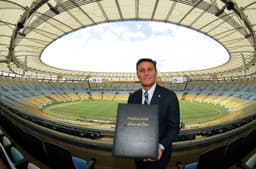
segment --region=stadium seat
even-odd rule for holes
[[[15,147],[11,147],[10,150],[11,158],[14,163],[15,163],[25,158],[23,156]]]
[[[6,168],[11,169],[41,169],[32,163],[27,161],[18,149],[17,150],[15,146],[10,147],[10,154],[9,154],[6,152],[4,147],[3,146],[1,142],[0,145],[0,151],[1,157],[3,160],[6,166]]]
[[[256,153],[251,157],[249,158],[245,164],[249,169],[255,169],[256,167]]]
[[[243,137],[241,137],[229,143],[226,150],[225,157],[225,162],[224,164],[225,168],[231,167],[233,165],[240,160],[245,156],[245,138]]]
[[[45,163],[47,163],[47,156],[44,144],[45,143],[38,138],[29,134],[25,134],[24,132],[24,138],[25,142],[23,144],[24,148],[32,155],[39,160]]]
[[[241,162],[238,163],[237,166],[242,169],[255,169],[256,167],[256,153],[254,153],[245,163]]]
[[[226,149],[226,146],[225,145],[213,149],[207,150],[209,151],[204,152],[201,154],[200,155],[198,162],[194,162],[186,165],[177,164],[177,169],[225,169],[223,166],[224,162],[224,158]]]
[[[10,153],[9,155],[12,161],[17,169],[25,169],[27,168],[28,162],[24,157],[20,151],[15,147],[12,146],[10,149]]]
[[[199,160],[197,167],[197,169],[206,169],[204,168],[211,169],[217,169],[215,168],[221,169],[223,168],[222,165],[224,163],[224,159],[226,148],[225,144],[224,146],[216,147],[218,148],[211,149],[205,152],[200,155]]]
[[[3,131],[0,129],[0,140],[2,140],[2,138],[4,135]]]
[[[2,139],[2,143],[6,151],[9,151],[9,149],[12,145],[13,147],[13,144],[9,139],[7,136],[3,136]]]
[[[256,147],[256,129],[253,130],[246,136],[245,141],[245,151],[248,153]]]
[[[34,164],[30,162],[29,162],[27,166],[27,169],[41,169],[39,167]]]
[[[3,137],[0,144],[1,152],[1,159],[2,157],[5,163],[8,167],[10,169],[40,169],[35,165],[31,163],[26,159],[25,158],[21,152],[14,146],[16,145],[12,143],[7,136],[3,136]]]
[[[4,145],[3,147],[2,143],[0,143],[0,151],[1,157],[5,163],[8,167],[10,169],[16,169],[15,165],[14,164],[11,160],[9,156],[5,150]]]
[[[75,169],[82,169],[86,168],[87,162],[86,161],[81,159],[77,157],[72,157],[72,162],[74,166]]]
[[[185,169],[205,169],[203,168],[212,169],[217,169],[215,168],[222,169],[226,169],[233,165],[242,158],[246,154],[245,149],[245,138],[241,137],[231,142],[226,146],[222,146],[215,149],[213,149],[201,154],[198,162],[193,163],[185,165]]]
[[[48,164],[54,169],[94,169],[95,160],[90,166],[89,166],[87,161],[76,157],[72,157],[71,153],[67,150],[59,146],[50,143],[44,142],[47,154],[48,160]]]

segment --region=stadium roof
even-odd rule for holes
[[[226,63],[218,67],[200,71],[180,72],[176,73],[168,72],[161,72],[160,77],[183,76],[194,76],[229,74],[234,75],[247,74],[251,74],[256,72],[255,64],[256,60],[256,55],[255,51],[256,45],[255,35],[256,21],[256,0],[132,0],[33,0],[0,0],[0,72],[24,75],[33,75],[46,74],[56,76],[76,76],[125,77],[135,77],[135,75],[130,73],[120,73],[82,72],[58,69],[44,64],[40,59],[40,55],[47,46],[60,37],[81,28],[107,22],[127,20],[151,20],[177,24],[194,29],[207,35],[218,41],[226,48],[230,55],[230,60]]]

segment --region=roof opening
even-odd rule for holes
[[[46,48],[42,54],[41,59],[44,63],[58,68],[82,71],[105,72],[135,72],[135,64],[138,59],[144,57],[156,59],[159,72],[175,72],[184,71],[201,70],[216,67],[226,63],[229,59],[229,54],[223,46],[213,39],[201,33],[188,28],[172,24],[152,21],[123,21],[121,22],[117,22],[105,23],[80,29],[64,36],[58,39]]]

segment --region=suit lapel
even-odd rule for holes
[[[142,102],[142,90],[141,88],[138,92],[136,98],[135,96],[136,100],[135,102],[138,104],[141,104]]]
[[[159,104],[160,102],[161,97],[161,93],[159,89],[159,87],[157,84],[151,100],[150,104]]]

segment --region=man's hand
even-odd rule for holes
[[[154,162],[160,160],[162,156],[163,151],[159,146],[158,150],[158,154],[157,159],[148,158],[143,160],[145,162]]]

